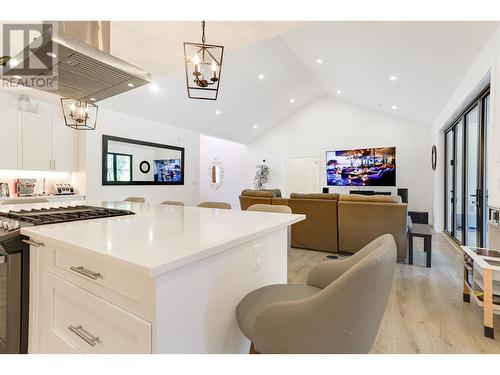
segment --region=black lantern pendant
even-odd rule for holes
[[[202,23],[202,43],[184,42],[184,51],[187,89],[189,98],[196,99],[215,100],[217,99],[220,81],[224,46],[218,45],[205,44],[205,20]]]
[[[76,130],[94,130],[97,122],[98,106],[93,103],[89,103],[86,99],[61,98],[61,103],[66,126],[70,127]]]

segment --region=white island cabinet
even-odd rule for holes
[[[304,219],[304,215],[294,215],[117,202],[104,205],[134,211],[135,215],[49,225],[22,229],[22,234],[30,238],[30,310],[29,349],[31,353],[248,353],[249,343],[239,330],[235,317],[236,306],[248,292],[268,284],[287,282],[287,226]]]

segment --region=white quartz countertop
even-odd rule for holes
[[[33,204],[28,208],[36,208],[85,204],[130,210],[137,214],[111,218],[87,220],[23,228],[21,233],[34,239],[73,249],[77,251],[88,252],[93,256],[115,262],[121,266],[150,277],[154,277],[165,272],[184,266],[285,227],[305,219],[305,215],[284,214],[176,206],[122,202],[105,202],[99,203],[78,201],[76,202]],[[0,205],[0,211],[21,209],[21,205]]]

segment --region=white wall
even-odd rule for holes
[[[179,200],[191,205],[198,204],[199,192],[198,180],[199,176],[199,133],[197,132],[107,109],[101,104],[96,131],[79,131],[78,136],[78,171],[73,173],[42,171],[33,172],[27,171],[0,171],[0,182],[11,182],[15,177],[28,178],[36,178],[40,186],[45,176],[47,188],[54,183],[72,183],[80,194],[86,194],[88,200],[121,200],[128,196],[144,196],[148,202],[158,203],[164,200]],[[103,134],[135,139],[183,147],[185,148],[185,184],[173,186],[160,185],[128,186],[102,186],[102,138]],[[0,93],[0,107],[18,109],[18,92]],[[31,99],[34,108],[38,103],[47,114],[55,116],[62,116],[60,107],[32,98]]]
[[[145,198],[147,202],[156,203],[166,200],[178,200],[190,205],[198,204],[199,190],[198,182],[199,176],[199,158],[200,136],[197,132],[111,110],[104,108],[100,108],[97,126],[95,131],[87,132],[83,135],[84,139],[80,145],[80,155],[85,156],[79,170],[86,171],[83,181],[86,195],[88,200],[122,200],[129,196],[140,196]],[[103,134],[182,147],[185,147],[185,168],[184,185],[140,185],[118,186],[102,186],[102,138]]]
[[[435,230],[443,231],[444,195],[444,136],[443,131],[454,113],[468,97],[475,88],[487,74],[491,73],[490,100],[491,105],[490,116],[490,133],[488,137],[488,149],[487,160],[489,180],[488,179],[489,201],[491,205],[500,206],[500,174],[498,170],[500,166],[500,132],[498,128],[500,121],[500,95],[496,94],[500,91],[500,26],[495,31],[474,60],[472,64],[451,95],[437,118],[432,125],[432,142],[438,146],[438,167],[434,176],[433,188],[435,193],[433,203],[435,215],[434,222]]]
[[[284,158],[314,156],[320,159],[320,187],[326,186],[325,153],[329,150],[372,147],[393,146],[397,147],[397,186],[409,188],[409,209],[432,212],[432,171],[430,167],[430,129],[386,114],[332,98],[325,97],[314,100],[280,123],[255,141],[247,145],[230,142],[206,136],[201,136],[200,147],[200,200],[218,200],[230,202],[234,207],[239,208],[238,195],[245,188],[252,188],[255,171],[255,165],[265,159],[271,168],[271,180],[266,187],[283,189]],[[211,160],[219,157],[225,168],[223,184],[218,190],[213,189],[209,182],[208,170]],[[335,188],[340,192],[348,192],[349,188]],[[377,190],[396,190],[381,187]]]

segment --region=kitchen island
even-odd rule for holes
[[[304,215],[295,215],[121,202],[110,202],[101,204],[107,207],[134,211],[134,215],[22,228],[21,233],[30,244],[30,308],[29,353],[248,353],[249,344],[238,328],[235,318],[236,305],[250,291],[268,284],[287,282],[287,260],[288,226],[304,219]]]

